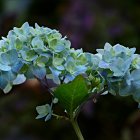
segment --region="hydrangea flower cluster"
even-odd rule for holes
[[[111,93],[115,95],[118,94],[122,96],[125,96],[132,95],[134,99],[138,102],[140,102],[140,55],[136,54],[135,53],[136,49],[134,48],[130,48],[130,49],[119,44],[112,46],[108,43],[106,43],[104,47],[104,49],[97,49],[97,51],[101,56],[101,60],[99,63],[99,65],[100,71],[106,80],[106,83],[108,86],[109,93]]]
[[[93,55],[88,53],[89,54],[83,53],[82,49],[76,50],[70,48],[71,44],[69,40],[66,39],[66,37],[62,38],[62,36],[57,30],[53,30],[45,27],[41,27],[35,23],[35,28],[28,26],[30,25],[26,22],[19,28],[14,27],[13,30],[9,31],[7,38],[3,37],[0,41],[0,88],[6,93],[10,91],[13,85],[21,84],[27,79],[37,77],[35,78],[41,79],[45,78],[53,80],[58,85],[63,82],[66,83],[73,80],[76,76],[80,74],[85,72],[88,68],[88,61],[86,55],[89,57],[93,57]]]
[[[106,87],[108,92],[114,95],[118,94],[122,96],[132,95],[137,102],[140,102],[140,54],[135,54],[136,48],[128,48],[123,46],[119,44],[112,46],[108,43],[105,44],[104,49],[98,49],[96,54],[85,52],[81,49],[77,49],[71,48],[71,44],[69,40],[61,35],[57,30],[53,30],[49,28],[45,27],[41,27],[37,24],[35,24],[35,28],[32,27],[26,22],[19,28],[14,27],[8,34],[6,38],[4,36],[0,41],[0,87],[6,94],[11,90],[13,85],[17,85],[22,83],[31,78],[46,79],[51,79],[57,85],[68,83],[73,80],[79,75],[83,75],[87,81],[87,85],[89,89],[88,92],[92,93],[101,91]]]

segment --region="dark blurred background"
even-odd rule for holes
[[[119,43],[125,46],[137,48],[137,53],[140,53],[140,1],[138,0],[64,0],[0,0],[0,36],[6,36],[9,30],[10,30],[15,26],[20,27],[24,22],[28,21],[30,25],[34,26],[34,23],[59,30],[65,37],[65,35],[72,41],[72,47],[79,48],[83,48],[83,50],[95,53],[96,48],[102,48],[107,41],[113,45]],[[50,97],[46,89],[40,85],[38,81],[34,80],[30,80],[24,84],[13,88],[10,94],[4,95],[1,90],[0,97],[0,140],[78,140],[70,124],[65,121],[58,121],[54,119],[46,123],[42,120],[34,120],[37,114],[35,110],[36,106],[45,104],[50,101]],[[80,114],[78,121],[82,132],[86,140],[140,140],[140,112],[137,107],[137,104],[133,101],[131,97],[123,98],[107,95],[99,98],[98,102],[95,104],[91,101],[88,102]],[[57,108],[58,112],[62,112],[60,108]]]

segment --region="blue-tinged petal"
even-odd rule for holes
[[[103,49],[96,49],[96,50],[99,54],[103,55],[105,50]]]
[[[36,119],[40,119],[45,117],[46,115],[46,113],[42,114],[39,114],[36,118]]]
[[[6,78],[6,77],[1,74],[0,75],[0,87],[2,90],[7,86],[8,82]]]
[[[4,77],[5,77],[8,82],[12,82],[16,77],[16,74],[11,71],[3,72],[5,71],[1,72]]]
[[[46,68],[44,67],[34,66],[33,68],[33,72],[34,76],[40,79],[43,79],[46,75]]]
[[[65,46],[63,45],[56,45],[55,50],[53,51],[58,52],[63,52],[61,51],[65,50]]]
[[[28,22],[25,22],[22,26],[21,28],[26,35],[29,34],[29,29],[30,27]]]
[[[125,81],[126,79],[126,84],[129,86],[131,86],[131,81],[132,83],[133,78],[130,73],[130,71],[127,71],[126,75],[124,77]]]
[[[135,81],[140,81],[140,69],[135,69],[137,70],[133,70],[131,73],[131,78]]]
[[[1,64],[0,62],[0,70],[5,71],[10,71],[11,69],[11,67],[7,65]]]
[[[51,119],[52,114],[48,114],[45,119],[45,122]]]
[[[28,80],[29,79],[33,79],[35,77],[33,73],[33,66],[27,67],[25,65],[25,69],[24,73]]]
[[[16,85],[24,83],[26,80],[26,76],[25,78],[24,74],[18,74],[16,78],[13,82],[13,85]]]
[[[12,67],[12,71],[18,73],[20,71],[24,64],[22,61],[18,60],[17,61]]]
[[[62,65],[54,67],[58,70],[63,71],[61,70],[65,70],[65,67]]]
[[[50,67],[49,67],[52,73],[54,83],[59,84],[60,84],[60,80],[59,76],[61,73],[62,72],[54,68]]]
[[[113,50],[114,50],[116,54],[118,54],[122,52],[125,52],[126,50],[127,49],[123,46],[119,44],[117,44],[113,46]]]
[[[76,66],[76,69],[74,73],[72,74],[76,76],[80,74],[85,73],[85,72],[87,69],[87,67],[83,65],[78,65],[80,66]]]
[[[58,66],[62,65],[62,64],[64,60],[65,59],[58,57],[60,56],[56,57],[58,56],[54,57],[53,58],[53,64],[55,67]]]
[[[109,51],[113,48],[112,47],[108,42],[106,44],[105,42],[104,50]]]
[[[36,22],[35,24],[35,28],[40,29],[40,27]]]
[[[112,55],[109,51],[105,51],[102,57],[102,58],[104,61],[109,63],[110,62],[113,60],[113,55],[112,57],[113,53]]]
[[[65,76],[64,83],[67,83],[73,80],[74,80],[75,76],[73,75],[68,74],[66,75]]]
[[[15,49],[11,49],[13,50],[10,50],[6,52],[1,54],[1,61],[0,59],[1,63],[2,63],[6,65],[11,65],[15,64],[18,59],[18,55],[16,50]]]
[[[12,85],[11,84],[14,79],[15,79],[16,75],[10,71],[8,72],[3,72],[5,71],[2,72],[1,70],[0,75],[0,88],[5,92],[3,93],[7,93],[12,89]]]
[[[42,40],[37,36],[38,37],[34,37],[31,43],[34,49],[35,48],[40,48],[44,47],[44,44]]]
[[[72,74],[74,73],[76,69],[76,65],[74,59],[70,57],[71,58],[68,58],[66,62],[65,67],[68,72]]]
[[[38,65],[40,67],[46,67],[44,66],[48,63],[49,57],[47,56],[48,57],[44,56],[39,56],[35,61],[36,65]]]
[[[38,106],[37,105],[36,110],[39,115],[35,118],[37,119],[44,118],[46,115],[45,121],[49,120],[51,118],[52,110],[50,105],[49,104],[45,104],[47,105]]]
[[[98,66],[101,68],[103,68],[108,69],[109,67],[109,63],[106,62],[102,60],[103,61],[100,61]]]
[[[130,48],[131,54],[131,55],[135,53],[136,49],[137,48]]]
[[[119,57],[120,58],[118,58],[111,63],[110,66],[111,71],[115,72],[114,73],[114,76],[124,76],[125,74],[128,70],[131,64],[131,58],[124,61],[123,59]]]
[[[22,58],[27,61],[31,61],[35,60],[38,56],[35,52],[34,50],[30,50],[28,51],[20,51]]]

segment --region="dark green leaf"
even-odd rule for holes
[[[84,78],[82,78],[84,77],[80,75],[78,76],[71,82],[67,84],[63,84],[58,87],[55,91],[54,94],[58,99],[60,103],[63,107],[67,111],[70,116],[72,116],[74,111],[75,111],[76,108],[86,100],[89,94],[88,95],[88,90],[87,85]]]

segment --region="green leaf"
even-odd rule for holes
[[[78,76],[71,82],[67,84],[63,84],[58,87],[55,91],[54,94],[57,99],[58,97],[58,99],[60,103],[63,107],[67,111],[70,116],[72,116],[74,111],[75,111],[76,108],[86,100],[89,94],[88,95],[88,90],[87,85],[84,78],[82,78],[84,77],[80,75]]]

